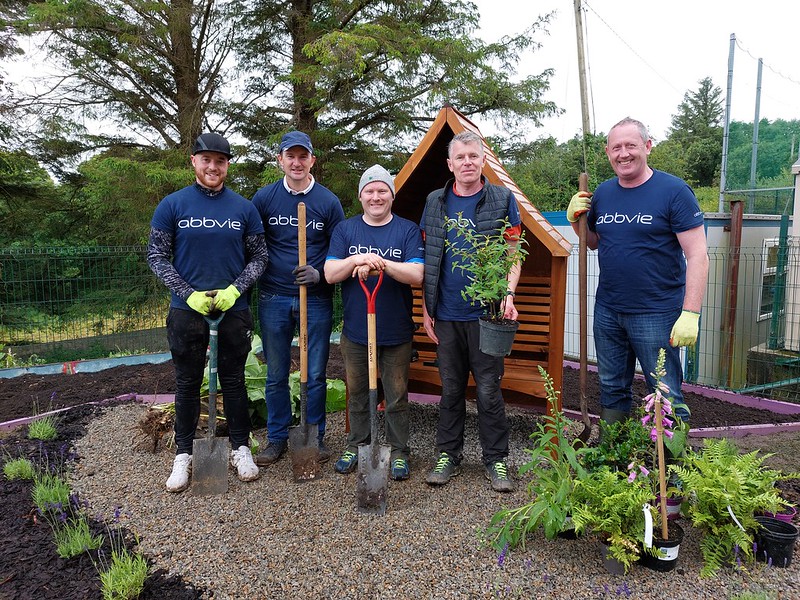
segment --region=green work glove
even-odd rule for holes
[[[585,192],[577,192],[571,199],[567,209],[567,220],[572,223],[576,222],[581,214],[588,212],[590,207],[592,194]]]
[[[681,314],[673,326],[670,336],[670,345],[674,347],[685,346],[693,346],[697,339],[699,331],[699,321],[700,313],[686,310],[682,310]]]
[[[208,315],[210,312],[213,299],[212,297],[206,295],[206,292],[202,291],[195,291],[190,294],[186,301],[189,307],[203,315]]]
[[[226,311],[234,305],[240,294],[239,290],[233,285],[231,285],[223,290],[218,290],[213,300],[213,306],[215,310]]]

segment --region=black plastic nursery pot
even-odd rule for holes
[[[612,556],[608,545],[604,542],[600,542],[601,548],[601,553],[604,567],[610,574],[619,575],[623,575],[625,572],[625,564]]]
[[[653,570],[661,572],[665,572],[673,570],[677,564],[680,545],[684,536],[684,532],[680,525],[676,523],[670,523],[668,531],[669,535],[669,539],[665,540],[653,537],[653,546],[658,554],[658,557],[644,551],[640,560],[641,564]]]
[[[479,343],[479,349],[486,354],[501,357],[510,354],[516,332],[519,327],[519,322],[506,319],[500,322],[489,320],[484,317],[479,319],[480,334]]]
[[[758,561],[766,562],[772,566],[783,568],[790,566],[793,554],[794,546],[799,532],[796,526],[773,517],[761,516],[754,517],[761,527],[755,536],[755,554]]]

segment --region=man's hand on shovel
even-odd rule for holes
[[[320,279],[320,275],[319,271],[309,264],[302,265],[298,265],[292,272],[295,277],[294,285],[304,285],[308,286],[317,284]]]
[[[199,291],[193,291],[186,299],[187,305],[194,310],[202,315],[206,316],[210,314],[213,306],[213,296],[211,292]]]
[[[239,290],[233,285],[231,285],[226,288],[221,290],[215,290],[216,293],[212,301],[212,310],[226,311],[233,306],[240,295]]]

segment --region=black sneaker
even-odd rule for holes
[[[318,447],[318,463],[325,463],[329,461],[332,456],[332,452],[322,440],[319,440]]]
[[[281,440],[283,441],[270,442],[265,449],[256,456],[255,463],[259,466],[266,466],[279,460],[284,453],[286,452],[288,444],[287,440]]]
[[[491,481],[492,489],[498,492],[513,492],[516,488],[516,487],[510,476],[506,462],[498,461],[486,466],[485,477]]]
[[[445,452],[441,452],[433,469],[426,477],[426,483],[430,485],[443,485],[449,482],[451,478],[461,473],[461,468],[450,455]]]

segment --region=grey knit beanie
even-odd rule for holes
[[[390,189],[394,199],[395,194],[395,188],[393,178],[387,170],[378,164],[375,164],[367,169],[362,175],[359,183],[358,194],[359,198],[364,187],[370,183],[376,181],[380,181],[386,183]]]

